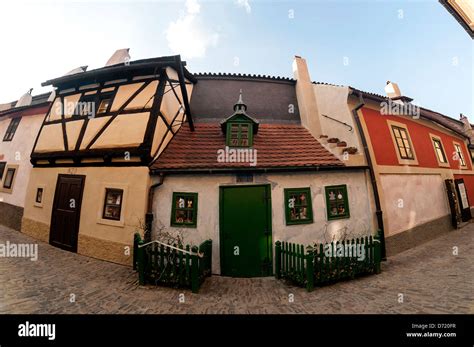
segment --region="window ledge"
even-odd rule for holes
[[[100,218],[100,219],[97,220],[97,224],[107,225],[110,226],[124,228],[125,226],[124,222],[123,220],[117,221]]]

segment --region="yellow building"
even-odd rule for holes
[[[71,74],[44,82],[43,86],[51,85],[55,88],[56,96],[44,120],[35,142],[31,156],[32,169],[26,194],[25,207],[22,222],[22,232],[61,248],[89,256],[124,264],[131,264],[131,243],[135,232],[146,224],[150,184],[149,165],[164,149],[184,122],[193,127],[192,119],[188,100],[195,80],[185,67],[179,56],[172,56],[112,64],[99,69]]]

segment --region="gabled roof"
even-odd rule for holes
[[[323,147],[303,126],[293,125],[260,124],[260,129],[258,134],[254,136],[252,149],[256,150],[256,166],[251,166],[249,162],[218,162],[218,150],[226,150],[226,139],[218,123],[196,123],[194,132],[190,131],[189,126],[183,125],[162,154],[152,165],[150,169],[152,173],[168,172],[223,171],[270,169],[324,169],[345,167],[344,163]]]

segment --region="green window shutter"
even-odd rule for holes
[[[348,203],[347,186],[345,185],[339,185],[335,186],[329,186],[325,187],[326,200],[327,214],[327,219],[330,220],[341,219],[346,218],[350,218],[349,201]]]
[[[227,125],[226,141],[226,145],[230,147],[251,147],[253,144],[253,130],[252,123],[248,122],[241,122],[236,121],[232,122],[228,122]]]
[[[196,228],[197,224],[198,202],[198,193],[187,193],[173,192],[172,208],[171,215],[171,221],[170,225],[177,227],[187,227]]]
[[[285,207],[286,225],[305,224],[313,223],[312,199],[311,195],[311,191],[309,187],[307,188],[294,188],[284,189]]]

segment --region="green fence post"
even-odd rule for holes
[[[275,244],[275,275],[276,279],[280,279],[281,277],[281,242],[279,241],[278,240]]]
[[[375,247],[374,258],[375,272],[376,274],[380,274],[381,272],[381,236],[380,229],[374,239]]]
[[[193,293],[198,293],[199,289],[198,267],[198,256],[195,254],[198,252],[198,248],[194,245],[191,250],[193,253],[191,256],[191,262],[192,260],[191,267],[191,288]]]
[[[307,254],[306,257],[306,271],[307,283],[306,288],[308,292],[312,291],[314,287],[314,268],[313,263],[314,259],[313,250],[309,249]]]
[[[138,264],[139,280],[139,284],[141,285],[145,285],[145,248],[143,247],[138,247],[144,244],[144,241],[140,239],[138,242],[137,249],[137,260]]]
[[[137,270],[137,258],[138,248],[138,244],[140,237],[138,233],[136,233],[134,234],[133,247],[133,270]]]

